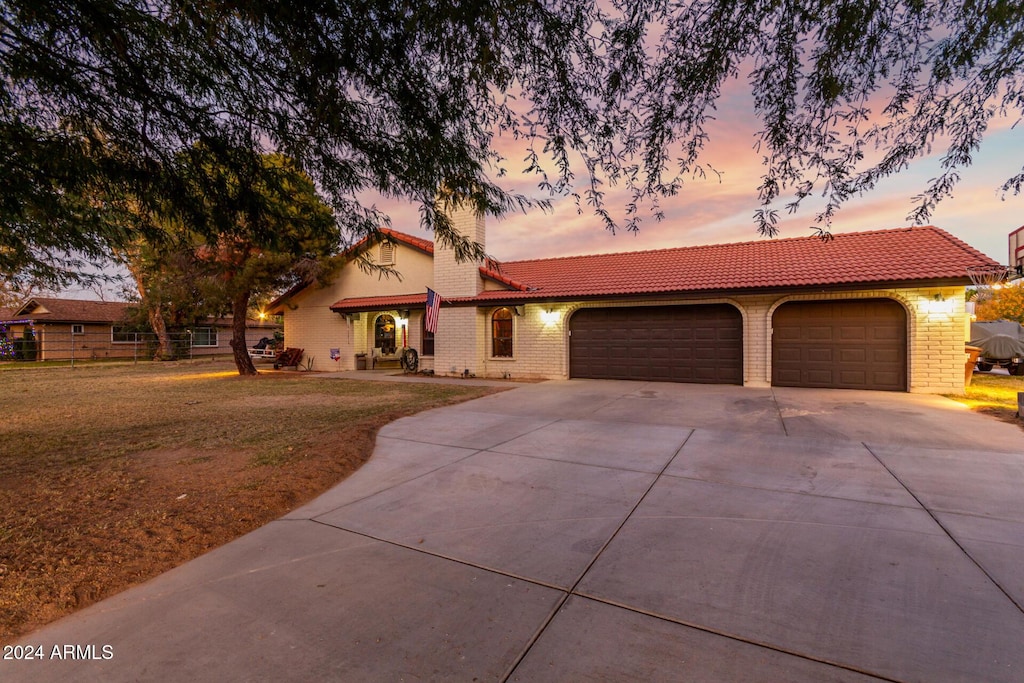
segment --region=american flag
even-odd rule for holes
[[[428,332],[436,334],[437,330],[439,311],[441,301],[441,297],[435,292],[429,288],[427,290],[425,320],[425,328]]]

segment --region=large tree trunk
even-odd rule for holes
[[[158,345],[154,360],[172,360],[175,356],[174,351],[165,321],[159,307],[148,300],[147,295],[147,290],[144,280],[145,276],[141,266],[141,257],[136,253],[129,253],[124,260],[127,267],[135,282],[142,304],[146,307],[147,315],[150,325],[157,337]]]
[[[246,321],[250,296],[248,291],[233,296],[232,305],[232,338],[230,342],[233,351],[233,355],[238,373],[243,376],[254,376],[258,373],[248,353],[248,348],[246,338]]]
[[[161,313],[158,309],[150,307],[147,311],[150,324],[156,335],[158,343],[158,347],[155,356],[155,360],[174,360],[175,354],[165,321]]]

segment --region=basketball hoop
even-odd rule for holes
[[[1003,282],[1011,275],[1012,269],[1006,266],[994,265],[984,265],[980,266],[970,266],[965,269],[976,289],[974,299],[978,301],[986,300],[991,297],[992,291],[1001,287]]]

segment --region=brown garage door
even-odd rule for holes
[[[887,298],[843,301],[786,303],[777,309],[772,320],[772,383],[777,386],[814,387],[905,391],[907,387],[906,334],[906,313],[901,305]]]
[[[707,305],[581,309],[570,318],[570,377],[579,378],[618,379],[681,382],[742,384],[742,318],[736,307],[720,304]]]

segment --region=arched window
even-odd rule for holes
[[[390,355],[395,353],[396,349],[396,326],[394,318],[390,315],[384,314],[378,317],[375,324],[374,347],[380,350],[381,355]]]
[[[511,358],[513,355],[513,311],[507,307],[503,307],[494,311],[492,315],[492,357],[504,357]]]

